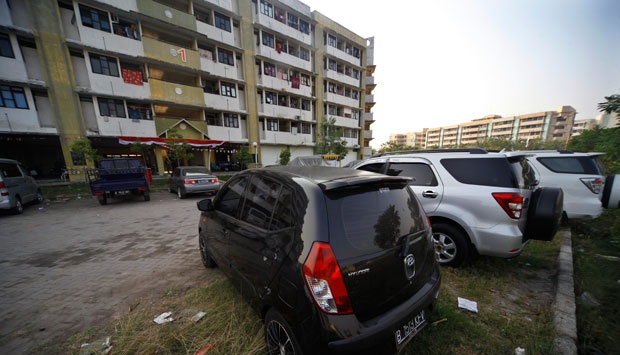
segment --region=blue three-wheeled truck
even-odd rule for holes
[[[140,160],[136,158],[113,158],[111,159],[104,159],[99,162],[99,168],[95,169],[91,169],[87,171],[87,176],[90,187],[93,196],[97,196],[98,200],[101,205],[106,205],[109,198],[113,198],[121,196],[132,195],[143,196],[145,202],[150,200],[149,187],[151,180],[150,170],[142,166]]]

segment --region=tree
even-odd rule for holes
[[[282,165],[286,165],[288,164],[290,160],[291,154],[289,147],[287,147],[280,152],[278,164]]]
[[[607,101],[598,104],[598,108],[600,112],[604,112],[609,114],[613,113],[620,114],[620,96],[619,94],[615,94],[613,95],[604,97]]]
[[[315,148],[315,154],[336,154],[340,156],[338,160],[342,160],[348,153],[346,149],[347,142],[343,137],[343,128],[335,126],[335,117],[326,117],[319,126],[317,132],[317,139],[318,143]]]
[[[189,160],[193,157],[193,153],[191,153],[191,146],[186,142],[182,140],[183,136],[174,130],[169,130],[168,135],[168,139],[166,139],[166,146],[168,154],[168,157],[171,161],[176,163],[176,166],[187,165]]]
[[[239,150],[232,155],[233,161],[239,164],[241,170],[247,168],[247,164],[251,162],[253,158],[251,153],[249,151],[249,147],[246,145],[242,145]]]
[[[151,146],[147,144],[141,143],[139,139],[135,141],[137,142],[131,144],[130,147],[130,151],[133,153],[141,155],[144,166],[150,167],[151,166],[150,162],[150,158]]]
[[[97,150],[92,147],[90,140],[86,138],[82,138],[75,141],[71,146],[71,153],[73,165],[86,165],[86,160],[90,161],[95,162],[99,161],[102,157],[97,154]]]
[[[413,146],[406,146],[395,143],[397,142],[392,141],[388,141],[386,142],[381,144],[381,145],[378,151],[380,153],[391,152],[407,150],[418,150],[418,148]]]

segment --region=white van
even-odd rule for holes
[[[5,210],[10,210],[17,214],[23,214],[24,204],[33,202],[38,203],[42,202],[44,198],[39,187],[34,179],[26,169],[17,161],[9,159],[0,159],[0,209]]]

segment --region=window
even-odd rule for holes
[[[214,126],[218,125],[217,122],[217,118],[216,114],[211,113],[207,113],[206,115],[206,119],[207,125],[211,125]]]
[[[310,76],[305,74],[301,74],[300,76],[302,85],[311,86]]]
[[[242,199],[242,194],[246,187],[248,183],[247,178],[241,177],[242,178],[233,179],[233,181],[225,187],[222,188],[222,192],[219,196],[219,198],[214,201],[214,206],[215,210],[222,212],[231,216],[236,217],[238,208]]]
[[[265,62],[264,65],[264,74],[267,75],[275,77],[276,75],[276,68],[274,64],[269,63]]]
[[[3,85],[0,85],[0,107],[27,109],[29,108],[25,94],[24,89],[20,87],[16,87]]]
[[[253,177],[248,187],[246,197],[240,219],[257,227],[264,229],[277,230],[287,228],[293,225],[292,211],[290,207],[292,200],[292,191],[284,188],[281,184],[268,178],[258,177]]]
[[[336,37],[329,35],[327,35],[327,44],[334,47],[337,47],[337,41]]]
[[[293,28],[298,29],[299,27],[299,21],[297,16],[293,14],[289,13],[288,16],[288,25]]]
[[[111,99],[107,98],[98,98],[99,109],[101,116],[122,117],[126,117],[125,113],[124,104],[122,100]]]
[[[210,10],[203,10],[196,8],[194,8],[195,18],[199,21],[207,24],[212,25],[211,17],[211,13]]]
[[[275,46],[275,40],[273,35],[269,33],[263,32],[262,35],[262,44],[272,48],[276,47]]]
[[[128,115],[130,119],[152,120],[153,118],[150,105],[146,104],[134,103],[127,102]]]
[[[369,172],[382,173],[382,169],[384,165],[384,163],[371,163],[373,164],[369,164],[361,166],[356,169],[360,170],[369,171]]]
[[[355,47],[353,47],[353,56],[357,58],[360,58],[360,52],[359,48]]]
[[[89,57],[93,73],[101,74],[111,76],[119,77],[118,65],[116,59],[116,58],[98,55],[90,53]]]
[[[412,179],[409,183],[410,185],[419,186],[438,186],[438,181],[429,165],[422,163],[391,163],[386,174],[390,176],[402,176],[411,177]]]
[[[239,128],[239,121],[238,116],[239,115],[235,114],[224,113],[224,126],[226,127],[230,127]]]
[[[300,58],[307,61],[310,61],[310,54],[309,50],[308,50],[304,48],[300,48]]]
[[[310,34],[310,27],[309,23],[306,22],[302,20],[300,20],[300,25],[299,29],[302,33],[309,34]]]
[[[600,172],[594,160],[590,157],[546,157],[542,158],[540,157],[536,159],[543,165],[550,170],[557,173],[584,174],[598,175]]]
[[[280,22],[285,23],[286,23],[285,11],[284,10],[277,7],[275,7],[275,14],[274,18]]]
[[[455,158],[453,159],[442,159],[441,163],[456,180],[465,184],[514,188],[518,188],[518,182],[513,173],[507,159],[503,158],[479,158],[461,159]],[[495,172],[494,174],[488,174],[489,170]]]
[[[229,17],[221,14],[217,12],[214,12],[214,17],[215,27],[219,28],[228,32],[231,32],[231,22]]]
[[[310,124],[308,123],[302,123],[301,126],[301,133],[304,134],[310,134],[311,132],[310,128]]]
[[[267,119],[267,130],[270,131],[278,131],[278,120],[274,119]]]
[[[221,95],[224,96],[233,97],[237,97],[236,87],[235,84],[227,83],[222,81],[221,86]]]
[[[105,12],[83,5],[79,5],[81,19],[83,26],[89,27],[107,32],[111,32],[111,28],[107,12]]]
[[[118,19],[112,22],[112,26],[115,34],[136,40],[141,40],[140,34],[138,28],[138,24],[131,21],[126,20],[122,19]]]
[[[3,33],[0,33],[0,56],[4,57],[15,58],[10,39],[8,35]]]
[[[310,101],[311,100],[303,99],[301,101],[301,106],[302,110],[309,111],[311,110],[311,106]]]
[[[263,0],[261,0],[260,3],[260,12],[265,15],[271,17],[273,17],[273,8],[272,4],[267,2]]]
[[[220,48],[217,49],[218,53],[218,61],[221,63],[227,64],[233,66],[234,66],[234,56],[232,51],[230,51]]]
[[[275,105],[277,101],[277,94],[270,92],[266,92],[265,96],[266,94],[265,100],[267,104],[271,104]]]

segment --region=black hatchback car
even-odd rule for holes
[[[399,351],[428,321],[429,311],[437,300],[441,279],[434,253],[430,226],[426,215],[408,185],[409,178],[387,176],[370,172],[341,168],[309,166],[277,167],[247,170],[232,177],[212,199],[199,200],[198,209],[202,212],[199,223],[199,246],[205,267],[219,266],[264,320],[268,354],[363,353],[393,353]]]

